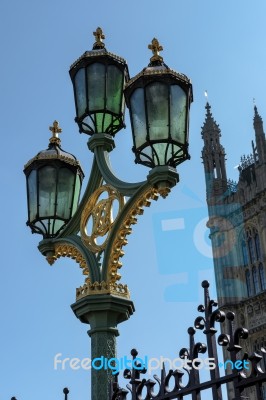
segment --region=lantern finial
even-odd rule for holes
[[[153,38],[151,44],[148,45],[148,48],[153,51],[153,55],[150,59],[151,63],[161,63],[163,62],[163,58],[159,55],[159,52],[163,50],[163,48],[160,44],[158,40],[155,38]]]
[[[50,143],[57,144],[58,146],[61,142],[61,141],[58,135],[58,134],[62,132],[62,130],[59,126],[59,122],[55,120],[53,123],[53,126],[50,126],[49,129],[52,133],[52,137],[50,139]]]
[[[105,48],[105,44],[103,43],[103,39],[105,39],[105,35],[104,35],[102,30],[99,26],[94,33],[93,31],[93,34],[95,37],[96,42],[95,43],[94,42],[93,49],[100,49]]]

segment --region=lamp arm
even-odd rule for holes
[[[94,148],[95,159],[96,158],[98,166],[103,177],[106,182],[117,189],[122,195],[131,197],[146,181],[131,183],[123,181],[116,177],[112,169],[108,152],[101,146]]]
[[[145,182],[144,180],[143,182],[131,183],[125,182],[117,178],[112,170],[112,169],[108,153],[114,149],[115,145],[114,139],[111,135],[103,133],[94,134],[89,140],[88,145],[89,149],[94,152],[95,157],[100,171],[104,180],[109,184],[118,190],[122,195],[131,197]]]

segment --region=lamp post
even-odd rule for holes
[[[138,216],[143,213],[143,208],[160,195],[166,197],[170,190],[179,180],[176,166],[188,159],[188,132],[189,110],[192,100],[192,86],[190,81],[185,75],[175,72],[166,65],[159,53],[163,49],[155,38],[149,46],[153,53],[149,65],[133,78],[129,79],[128,67],[125,60],[107,51],[103,42],[104,36],[100,27],[94,32],[95,40],[92,50],[84,53],[70,68],[70,75],[73,85],[76,110],[76,121],[81,133],[89,135],[88,146],[94,155],[91,172],[85,192],[79,203],[79,197],[83,174],[82,170],[76,158],[62,149],[58,134],[62,131],[57,121],[50,128],[52,135],[48,149],[40,152],[26,164],[24,171],[27,179],[28,217],[27,222],[33,233],[43,234],[43,239],[39,244],[39,249],[50,264],[62,256],[70,257],[78,262],[85,276],[85,283],[76,290],[76,302],[71,306],[76,316],[82,322],[90,325],[91,348],[92,360],[102,357],[106,359],[116,357],[116,337],[119,333],[116,325],[126,320],[133,314],[134,308],[127,285],[119,283],[120,277],[119,270],[122,265],[120,259],[124,254],[122,249],[127,243],[126,237],[131,233],[131,225],[135,224]],[[133,151],[136,157],[135,162],[151,168],[146,180],[138,183],[130,183],[122,181],[115,176],[110,167],[109,154],[115,147],[115,134],[124,127],[125,102],[129,107],[133,138]],[[110,389],[113,377],[110,369],[104,370],[99,359],[93,363],[91,384],[92,400],[107,400],[110,394]]]

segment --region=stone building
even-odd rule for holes
[[[225,150],[221,144],[221,130],[212,115],[210,106],[207,102],[206,109],[206,117],[202,129],[202,136],[204,143],[202,154],[206,183],[206,188],[209,217],[208,225],[212,244],[215,275],[218,300],[219,306],[226,310],[231,309],[236,315],[236,326],[246,327],[249,331],[249,338],[242,343],[244,351],[260,353],[262,357],[261,364],[262,368],[266,368],[266,354],[261,351],[262,346],[266,348],[266,144],[262,118],[258,112],[257,107],[254,108],[254,123],[255,137],[251,144],[251,155],[243,156],[238,167],[239,173],[239,179],[237,183],[227,179]],[[245,393],[248,399],[256,400],[256,395],[250,391]],[[228,395],[229,400],[234,399],[230,387]],[[266,389],[263,397],[266,399]]]

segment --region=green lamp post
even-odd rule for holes
[[[76,302],[71,306],[75,314],[82,322],[90,325],[91,349],[92,359],[116,357],[116,337],[119,333],[116,325],[126,320],[133,314],[134,308],[127,285],[119,283],[120,277],[121,259],[132,225],[136,223],[137,217],[143,213],[143,208],[161,195],[165,198],[171,189],[178,181],[176,166],[188,158],[188,131],[189,109],[192,98],[192,86],[190,81],[185,75],[177,73],[167,67],[159,53],[163,49],[155,38],[149,47],[153,53],[149,66],[134,78],[130,80],[125,60],[107,51],[103,42],[104,36],[100,27],[94,33],[96,40],[91,51],[86,52],[70,67],[70,75],[73,85],[76,110],[76,121],[81,133],[89,134],[88,146],[94,155],[91,173],[83,196],[78,205],[79,194],[83,173],[75,157],[61,149],[58,134],[60,130],[56,121],[51,129],[53,133],[49,147],[46,151],[40,153],[26,165],[24,170],[27,180],[28,206],[28,224],[34,233],[41,233],[43,237],[38,248],[50,264],[62,256],[70,257],[78,262],[85,276],[85,282],[76,291]],[[130,183],[118,179],[112,172],[110,165],[109,154],[115,147],[115,134],[124,127],[125,100],[129,109],[132,126],[133,147],[137,162],[152,168],[144,182]],[[113,378],[112,371],[101,369],[95,362],[96,368],[92,368],[91,393],[92,400],[105,400],[109,398]],[[115,203],[119,205],[117,215],[113,213]]]

